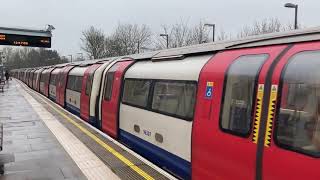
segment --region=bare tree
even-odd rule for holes
[[[289,25],[283,25],[278,18],[272,18],[268,19],[265,19],[261,21],[256,21],[250,26],[244,26],[237,36],[239,38],[241,38],[254,35],[265,34],[269,33],[286,31],[294,29],[293,26]]]
[[[222,29],[220,29],[217,34],[217,40],[219,41],[228,40],[232,39],[232,38],[231,34],[227,34],[226,31],[225,31]]]
[[[105,37],[104,33],[100,30],[95,28],[96,27],[91,26],[90,28],[82,32],[83,37],[81,38],[82,44],[81,49],[88,53],[89,57],[93,56],[94,58],[94,59],[106,57],[105,50]]]
[[[145,47],[149,45],[151,42],[151,38],[152,34],[150,29],[148,26],[144,25],[138,26],[140,25],[134,24],[119,24],[114,33],[110,36],[106,38],[105,43],[106,49],[106,53],[110,56],[118,56],[132,54],[138,53],[141,49],[141,47]]]
[[[189,26],[188,21],[185,21],[181,20],[178,22],[170,26],[164,25],[162,25],[162,33],[167,34],[168,34],[169,47],[172,48],[180,47],[185,46],[196,44],[200,44],[204,42],[208,41],[208,31],[205,27],[203,22],[201,20],[198,24],[194,26]],[[162,37],[157,36],[156,40],[155,45],[157,49],[162,49],[166,48],[166,40]]]

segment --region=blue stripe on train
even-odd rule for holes
[[[150,143],[131,134],[125,131],[120,129],[120,141],[126,144],[131,147],[134,151],[138,153],[162,168],[166,169],[175,174],[183,179],[191,179],[191,163],[177,156],[158,147]]]
[[[49,99],[50,99],[55,102],[56,102],[56,97],[52,95],[49,94]]]
[[[97,122],[97,118],[93,116],[89,116],[89,120],[88,120],[91,125],[97,128],[98,128]]]
[[[78,116],[79,118],[80,116],[80,109],[79,109],[76,107],[68,103],[66,103],[66,109],[72,113]]]

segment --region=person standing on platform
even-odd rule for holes
[[[6,81],[10,81],[9,80],[10,75],[8,71],[5,72]]]

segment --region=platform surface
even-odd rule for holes
[[[14,158],[13,162],[5,164],[5,174],[0,179],[96,179],[175,179],[174,177],[155,166],[119,143],[113,140],[65,110],[43,96],[29,88],[19,80],[12,80],[4,89],[3,93],[0,92],[0,122],[4,124],[4,139],[3,150],[0,154],[12,154]]]
[[[17,180],[22,179],[86,179],[86,178],[78,167],[39,117],[17,88],[18,84],[12,81],[8,85],[5,85],[3,94],[0,91],[0,120],[4,127],[4,135],[3,150],[0,154],[12,154],[14,158],[13,162],[5,164],[5,174],[0,179],[8,180],[9,179]]]

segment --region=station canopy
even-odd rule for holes
[[[32,47],[36,47],[51,48],[51,39],[52,35],[51,31],[43,30],[34,30],[30,29],[16,28],[0,27],[0,45],[21,46]]]

